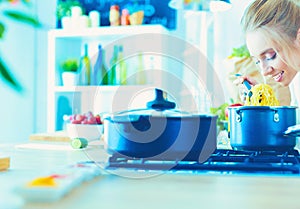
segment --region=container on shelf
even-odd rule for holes
[[[117,68],[116,67],[117,71],[117,72],[120,76],[119,75],[120,79],[120,83],[119,84],[123,85],[127,84],[127,65],[124,59],[123,48],[123,47],[121,44],[119,47],[118,57]]]
[[[112,57],[110,61],[110,67],[108,79],[108,84],[111,85],[118,85],[120,82],[119,78],[119,74],[118,74],[116,69],[117,65],[118,57],[119,50],[118,45],[114,45],[114,49]]]
[[[139,53],[138,56],[138,61],[136,73],[136,84],[141,85],[146,84],[146,76],[145,72],[144,61],[142,53]]]
[[[92,79],[92,85],[108,85],[108,70],[106,65],[105,64],[105,56],[104,49],[103,49],[101,44],[99,44],[98,47],[98,54],[97,59],[93,68]]]
[[[62,81],[64,86],[73,86],[77,85],[78,74],[75,72],[63,72],[62,75]]]
[[[118,5],[112,5],[110,8],[109,17],[110,25],[113,26],[119,26],[120,24],[120,9]]]
[[[80,74],[81,78],[80,80],[82,85],[90,85],[91,83],[91,63],[90,59],[88,55],[88,44],[84,44],[84,52],[82,58],[81,56],[80,65]]]
[[[130,25],[130,23],[129,16],[130,18],[129,10],[128,9],[124,9],[123,8],[121,17],[120,21],[121,25],[124,25],[122,26],[126,25]]]
[[[79,6],[72,6],[71,9],[71,17],[73,18],[77,18],[81,16],[82,14],[82,8]]]
[[[100,18],[100,13],[98,11],[94,10],[93,10],[89,12],[90,23],[90,27],[99,27],[100,25],[101,20],[100,22],[100,20],[101,16]]]

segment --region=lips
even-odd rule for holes
[[[274,76],[273,75],[273,79],[277,82],[280,82],[283,78],[284,71],[281,71],[280,73]]]

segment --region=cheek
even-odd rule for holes
[[[283,70],[287,70],[288,68],[288,67],[285,62],[284,62],[281,60],[277,62],[278,69]]]
[[[287,66],[285,62],[281,59],[277,59],[274,63],[273,61],[272,67],[276,70],[280,70],[281,71],[282,70],[286,70],[287,68]]]

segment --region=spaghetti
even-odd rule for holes
[[[248,95],[246,99],[245,105],[258,106],[279,106],[279,102],[275,95],[275,93],[271,86],[267,84],[259,84],[254,86],[253,86],[250,91],[252,92],[252,95]]]

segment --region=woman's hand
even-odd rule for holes
[[[237,79],[234,80],[233,83],[238,86],[239,85],[243,84],[243,83],[246,79],[252,87],[253,86],[259,83],[255,80],[248,76],[238,76]]]
[[[257,84],[258,84],[258,82],[250,77],[248,76],[236,75],[239,77],[232,82],[237,86],[238,86],[240,98],[243,103],[245,103],[246,99],[249,89],[248,90],[244,84],[244,81],[248,81],[248,83],[249,83],[251,87]]]

